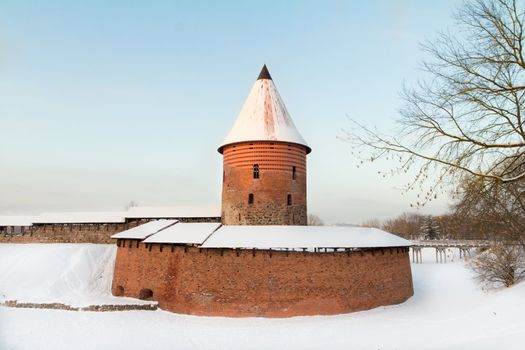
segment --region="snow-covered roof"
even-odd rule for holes
[[[78,224],[83,223],[120,223],[125,222],[125,212],[57,212],[55,213],[43,213],[35,217],[33,223],[43,223],[47,224],[60,223],[74,223]]]
[[[118,233],[111,236],[111,238],[116,239],[135,239],[142,240],[156,233],[177,223],[177,220],[155,220]]]
[[[224,146],[230,144],[248,141],[277,141],[293,143],[303,145],[307,147],[307,153],[312,151],[296,128],[276,87],[265,65],[264,65],[259,77],[254,84],[248,97],[233,127],[218,149],[221,154]]]
[[[33,216],[12,215],[14,216],[0,216],[0,227],[11,226],[31,226],[35,217]]]
[[[202,248],[256,248],[260,249],[301,248],[357,248],[380,247],[394,247],[411,246],[411,242],[400,237],[375,228],[353,227],[319,226],[245,226],[225,225],[212,234],[203,244]]]
[[[147,243],[178,243],[197,244],[201,244],[222,224],[218,223],[177,223],[147,238],[144,242]]]
[[[198,218],[221,217],[221,209],[217,206],[183,206],[161,207],[146,207],[140,206],[138,207],[131,207],[125,214],[125,218]]]

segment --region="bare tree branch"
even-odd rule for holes
[[[400,112],[401,117],[397,122],[401,131],[395,135],[385,135],[352,120],[352,131],[346,131],[346,139],[356,150],[364,147],[367,151],[360,156],[362,161],[371,161],[396,154],[402,158],[396,171],[405,172],[416,165],[420,170],[416,180],[406,185],[410,187],[416,182],[428,176],[428,171],[437,171],[439,180],[466,175],[502,182],[513,182],[525,179],[525,168],[519,166],[525,159],[525,130],[522,112],[525,99],[525,63],[523,49],[523,25],[525,18],[525,3],[512,0],[475,0],[465,4],[456,14],[457,29],[454,34],[441,33],[435,41],[425,43],[422,48],[434,58],[422,65],[429,78],[414,88],[405,88],[401,95],[405,103]]]

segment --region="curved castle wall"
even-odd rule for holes
[[[222,223],[228,225],[306,225],[307,221],[306,196],[306,146],[281,142],[255,141],[228,145],[223,147],[224,163],[222,202]],[[254,166],[258,166],[258,177],[254,175]],[[250,193],[253,197],[253,203],[250,203]]]
[[[321,252],[310,252],[232,249],[206,249],[165,244],[146,244],[136,241],[119,241],[112,290],[113,294],[131,297],[148,297],[159,302],[160,308],[179,313],[201,315],[245,317],[250,316],[283,317],[303,315],[325,315],[354,312],[380,306],[401,303],[413,295],[412,280],[408,252],[408,247],[394,248],[377,248],[358,251]]]

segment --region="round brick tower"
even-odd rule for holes
[[[307,200],[306,191],[307,185],[306,156],[311,150],[296,128],[275,86],[266,66],[263,67],[232,129],[218,150],[223,156],[222,224],[227,225],[307,225]]]

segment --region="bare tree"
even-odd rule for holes
[[[511,244],[522,244],[525,249],[525,181],[516,181],[508,183],[488,181],[481,178],[469,177],[463,180],[458,191],[459,195],[459,199],[454,206],[454,215],[460,218],[465,222],[475,227],[486,238],[490,237],[499,241],[504,240]]]
[[[317,215],[313,214],[309,214],[307,218],[307,225],[310,226],[323,226],[324,224],[323,222]]]
[[[525,278],[525,254],[522,247],[518,245],[511,245],[500,243],[495,243],[488,249],[481,252],[469,261],[470,268],[477,273],[480,282],[489,287],[493,287],[504,286],[509,287],[515,284]]]
[[[415,239],[419,238],[420,229],[424,216],[416,213],[404,213],[393,219],[386,220],[383,224],[382,229],[384,230],[409,239]]]
[[[352,120],[352,130],[347,132],[347,140],[354,146],[363,146],[368,150],[358,156],[362,162],[373,161],[379,158],[390,158],[398,161],[400,165],[390,171],[405,173],[414,167],[418,170],[414,179],[406,184],[406,189],[412,189],[426,180],[432,172],[436,174],[422,202],[432,201],[443,182],[454,181],[465,174],[490,180],[511,182],[525,179],[525,169],[516,173],[517,167],[525,161],[524,101],[525,93],[525,62],[523,49],[524,45],[525,2],[513,0],[475,0],[467,3],[455,14],[457,25],[453,33],[442,33],[435,41],[424,44],[422,48],[434,58],[423,64],[426,79],[413,88],[405,88],[402,93],[405,103],[398,121],[400,132],[393,136],[387,135]]]

